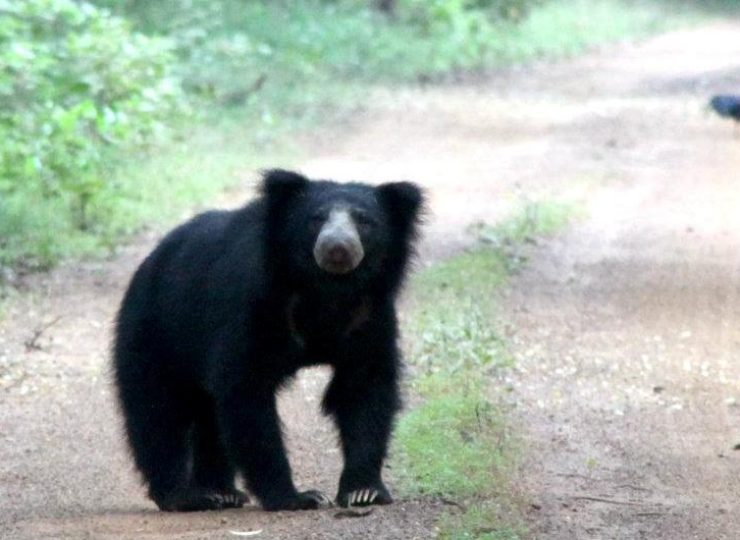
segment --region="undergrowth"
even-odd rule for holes
[[[508,423],[500,392],[496,385],[497,375],[513,364],[505,340],[496,327],[495,294],[523,262],[522,247],[527,242],[562,228],[575,212],[573,205],[542,202],[526,204],[510,218],[497,225],[479,225],[475,228],[481,243],[470,251],[422,271],[411,282],[411,313],[407,313],[414,394],[420,396],[421,402],[400,419],[394,443],[397,475],[407,493],[433,495],[452,500],[461,510],[443,515],[439,521],[440,539],[521,539],[523,529],[510,496],[509,477],[517,462],[517,439]]]

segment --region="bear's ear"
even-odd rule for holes
[[[379,200],[388,213],[393,222],[404,229],[410,229],[419,221],[423,213],[424,201],[424,194],[421,188],[415,184],[410,182],[403,181],[381,184],[376,189],[377,195]]]
[[[273,202],[280,202],[284,201],[290,197],[302,192],[307,188],[310,181],[304,176],[295,172],[279,169],[273,169],[264,172],[261,190],[262,194]]]

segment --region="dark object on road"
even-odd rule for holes
[[[373,513],[373,509],[371,508],[364,510],[355,510],[351,508],[349,509],[341,510],[333,514],[334,519],[356,518],[360,518],[369,516]]]
[[[710,103],[710,107],[722,117],[731,118],[740,123],[740,96],[726,95],[718,95],[711,98]]]
[[[250,490],[267,510],[313,509],[330,502],[321,492],[296,490],[284,447],[276,405],[276,394],[301,367],[330,364],[335,372],[323,399],[323,409],[338,425],[344,461],[337,497],[338,505],[366,506],[393,502],[380,476],[394,417],[400,405],[398,382],[400,355],[397,344],[397,321],[394,303],[413,248],[423,197],[419,187],[405,181],[374,186],[310,180],[294,172],[274,170],[264,176],[261,198],[236,211],[211,211],[198,216],[169,233],[135,273],[119,312],[114,353],[115,376],[129,443],[152,498],[163,511],[194,511],[243,506],[247,496],[235,488],[235,473],[242,473]]]

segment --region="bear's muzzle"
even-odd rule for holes
[[[358,267],[364,256],[364,251],[359,233],[350,213],[347,209],[339,208],[331,211],[326,221],[322,226],[313,249],[313,255],[319,267],[325,271],[334,274],[346,274]]]

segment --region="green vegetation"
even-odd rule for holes
[[[376,11],[369,0],[283,0],[279,2],[234,0],[188,0],[184,2],[151,2],[143,0],[0,0],[0,266],[46,268],[63,257],[108,249],[146,223],[173,218],[240,179],[239,172],[286,150],[285,143],[299,130],[331,121],[366,100],[368,86],[434,80],[448,73],[573,53],[596,43],[658,31],[690,19],[707,6],[673,8],[668,17],[662,3],[636,0],[399,0],[394,17]]]
[[[466,510],[443,516],[440,522],[441,538],[458,539],[520,539],[521,526],[516,521],[509,495],[508,477],[516,462],[516,441],[507,424],[498,389],[492,386],[495,374],[511,365],[505,342],[495,328],[494,295],[522,259],[521,248],[526,241],[561,228],[574,213],[573,206],[556,203],[529,203],[500,225],[476,227],[482,243],[476,249],[423,271],[412,282],[412,297],[417,299],[408,315],[410,360],[416,374],[412,384],[422,402],[402,417],[397,428],[395,442],[396,469],[407,492],[437,495],[453,499]]]
[[[111,149],[133,149],[142,144],[163,127],[162,120],[171,117],[181,106],[179,84],[168,75],[173,58],[167,42],[131,32],[126,22],[86,4],[77,4],[69,0],[30,0],[23,2],[0,2],[0,142],[0,264],[27,257],[31,264],[42,264],[59,255],[58,238],[67,236],[68,231],[83,230],[93,234],[101,219],[96,203],[111,196],[106,163]]]

